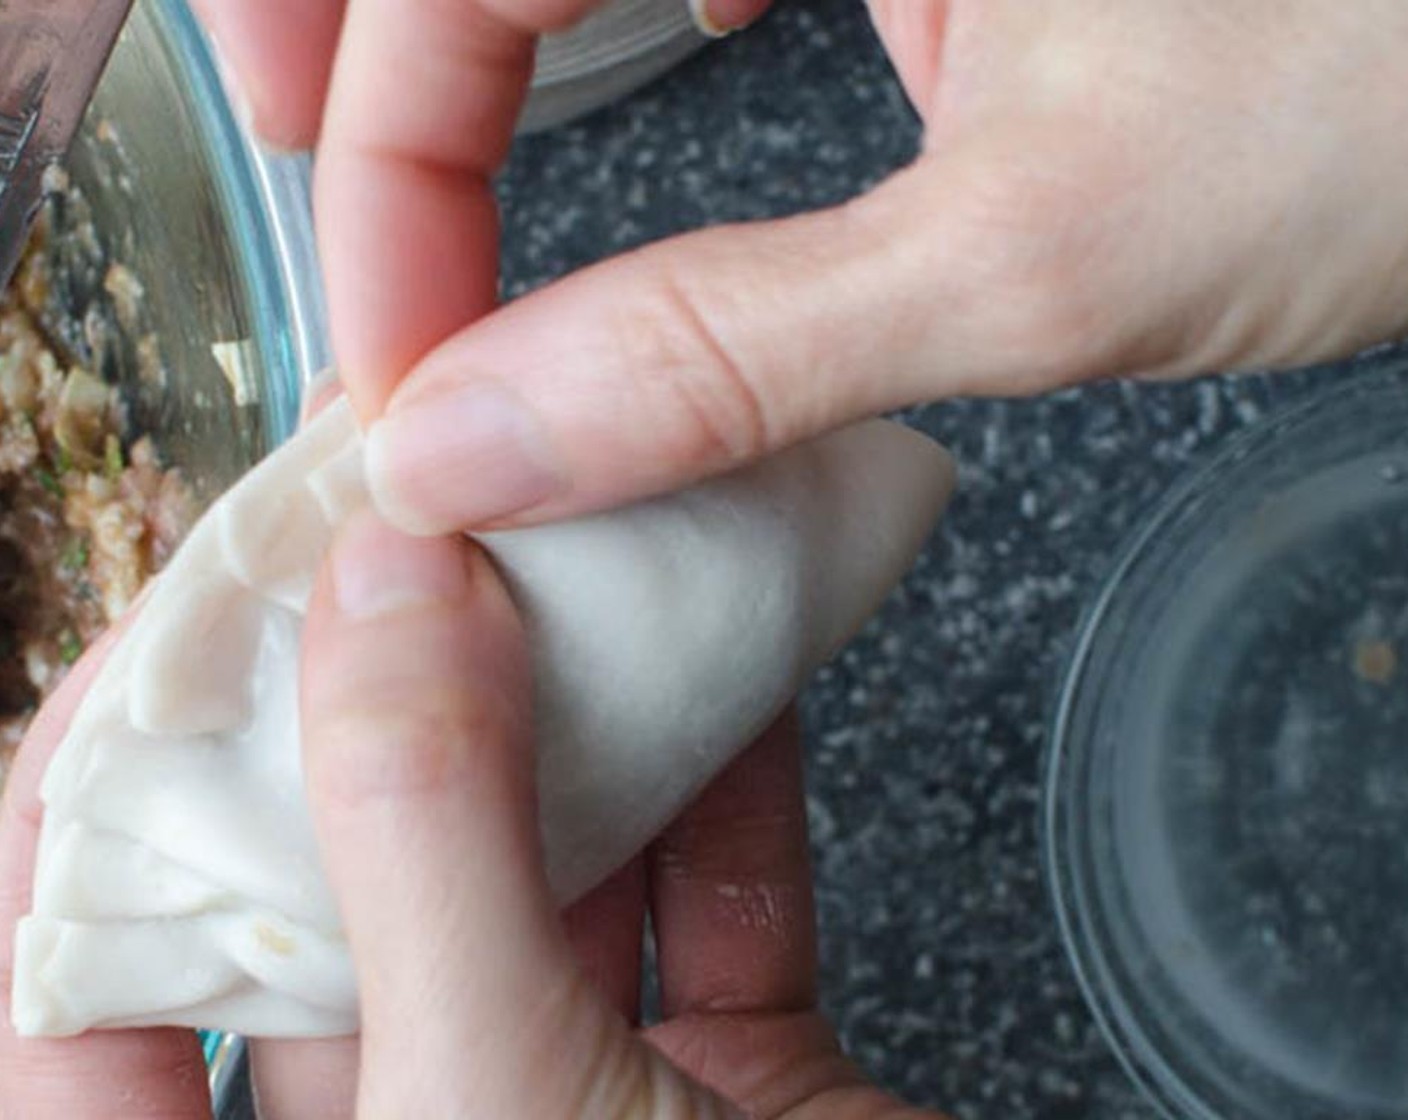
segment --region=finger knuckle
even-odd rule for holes
[[[628,1036],[619,1035],[610,1044],[596,1046],[591,1060],[584,1064],[579,1090],[573,1096],[578,1105],[571,1115],[615,1117],[619,1120],[654,1120],[663,1116],[685,1120],[722,1120],[730,1114],[711,1094],[682,1077],[670,1066]]]
[[[955,298],[961,301],[970,323],[1001,369],[1003,389],[1023,393],[1068,384],[1096,371],[1108,343],[1103,280],[1111,258],[1111,177],[1101,172],[1099,161],[1069,156],[1060,159],[1029,151],[980,164],[949,194],[944,250],[963,262]]]
[[[309,781],[313,792],[326,806],[354,810],[379,801],[415,802],[465,780],[477,745],[501,732],[489,717],[458,709],[447,703],[420,703],[415,706],[351,706],[310,730],[308,752]]]
[[[671,268],[660,267],[650,276],[641,302],[624,310],[618,333],[628,351],[623,366],[643,380],[639,386],[654,403],[649,413],[657,423],[656,439],[668,441],[678,461],[715,468],[753,459],[771,444],[769,412],[754,371],[724,325],[731,321],[728,310]]]

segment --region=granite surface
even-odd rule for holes
[[[810,795],[824,961],[824,997],[851,1051],[878,1080],[915,1103],[942,1107],[963,1120],[1143,1120],[1154,1115],[1130,1086],[1087,1013],[1063,953],[1042,876],[1038,823],[1045,730],[1078,619],[1112,566],[1113,553],[1170,484],[1241,428],[1342,373],[1333,369],[1291,376],[1220,379],[1176,387],[1105,385],[1028,402],[965,401],[918,409],[911,418],[956,452],[962,482],[951,512],[904,586],[865,634],[820,676],[806,698]],[[626,248],[698,225],[790,214],[847,199],[913,157],[919,127],[857,0],[793,0],[746,33],[715,45],[639,95],[574,125],[520,143],[504,181],[506,279],[514,293]]]
[[[1065,960],[1042,876],[1038,817],[1046,732],[1063,664],[1080,617],[1112,566],[1116,550],[1169,485],[1240,429],[1343,373],[1332,369],[1273,378],[1216,379],[1173,388],[1104,385],[1033,401],[944,403],[914,411],[912,421],[950,446],[961,464],[961,488],[950,513],[905,584],[866,633],[820,675],[803,705],[809,737],[809,785],[824,963],[824,998],[851,1052],[880,1082],[914,1103],[943,1108],[962,1120],[1147,1120],[1154,1115],[1132,1089],[1092,1023]],[[651,88],[585,121],[519,142],[504,180],[506,285],[514,294],[619,250],[699,225],[791,213],[848,199],[912,157],[919,128],[857,0],[792,0],[747,33],[711,46]]]

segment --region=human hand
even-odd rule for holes
[[[464,540],[406,538],[366,515],[343,531],[314,594],[306,626],[302,689],[306,780],[328,877],[339,901],[360,988],[364,1030],[360,1038],[254,1042],[254,1071],[263,1120],[381,1116],[689,1118],[742,1115],[817,1120],[900,1113],[847,1064],[815,1006],[816,960],[797,734],[791,719],[773,729],[701,797],[644,856],[559,919],[542,866],[535,812],[527,658],[516,615],[487,557]],[[209,1116],[200,1050],[191,1031],[101,1031],[73,1039],[18,1040],[6,1020],[0,1026],[0,1117],[126,1120]],[[13,770],[0,819],[0,992],[7,1006],[14,922],[26,907],[40,817],[38,780],[104,650],[88,657],[38,718]],[[648,906],[657,933],[664,1022],[637,1032],[642,919]]]
[[[485,179],[502,157],[526,67],[526,37],[509,29],[554,25],[583,6],[570,1],[439,6],[435,34],[413,41],[405,5],[354,1],[324,124],[319,201],[336,343],[349,385],[371,427],[371,466],[382,513],[416,531],[547,519],[674,487],[858,416],[914,401],[960,394],[1029,393],[1105,375],[1178,376],[1219,369],[1287,365],[1343,354],[1408,327],[1408,105],[1398,72],[1408,41],[1408,9],[1396,1],[1259,0],[1170,4],[1157,0],[872,0],[877,24],[927,129],[922,157],[864,198],[825,214],[692,234],[595,266],[482,319],[493,300],[493,218]],[[474,486],[444,486],[445,478],[474,478]]]
[[[492,310],[498,298],[498,226],[490,179],[506,156],[529,84],[538,36],[570,27],[607,0],[467,0],[449,5],[417,0],[192,0],[219,47],[257,132],[278,148],[318,147],[315,208],[337,360],[362,417],[377,415],[397,381],[435,345]],[[772,0],[677,0],[689,5],[699,25],[717,30],[740,27],[764,13]]]

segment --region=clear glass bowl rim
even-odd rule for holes
[[[266,443],[272,449],[295,429],[302,388],[313,375],[330,364],[325,306],[312,223],[310,195],[311,161],[309,155],[273,152],[261,145],[236,117],[224,85],[216,55],[185,0],[148,0],[183,72],[217,175],[215,186],[228,224],[227,231],[240,266],[263,377],[263,408]]]
[[[1295,404],[1277,409],[1229,439],[1216,451],[1177,480],[1134,528],[1081,620],[1056,694],[1044,767],[1039,827],[1044,875],[1063,947],[1088,1008],[1123,1070],[1143,1095],[1168,1120],[1228,1120],[1179,1070],[1176,1054],[1165,1053],[1149,1036],[1136,995],[1112,982],[1092,907],[1094,897],[1076,869],[1087,835],[1081,805],[1087,789],[1072,779],[1076,759],[1091,738],[1077,739],[1081,711],[1088,691],[1102,687],[1090,677],[1090,665],[1104,642],[1117,650],[1121,640],[1109,638],[1107,625],[1126,599],[1149,593],[1139,568],[1162,547],[1170,547],[1168,534],[1189,507],[1216,493],[1215,502],[1228,504],[1256,482],[1243,464],[1308,425],[1318,425],[1395,392],[1402,410],[1408,354],[1396,347],[1366,355],[1343,373],[1344,381],[1323,388]]]

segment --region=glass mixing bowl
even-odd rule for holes
[[[1132,545],[1087,620],[1064,687],[1053,739],[1045,799],[1046,861],[1064,939],[1089,1003],[1128,1071],[1167,1116],[1189,1120],[1408,1120],[1408,509],[1408,361],[1398,356],[1248,433],[1167,498]]]
[[[56,295],[68,304],[71,320],[84,313],[112,319],[114,344],[97,363],[123,384],[135,428],[153,432],[167,458],[181,467],[205,499],[215,495],[293,429],[302,381],[327,358],[307,199],[305,160],[269,157],[253,144],[232,116],[205,41],[181,0],[139,0],[111,60],[67,165],[73,181],[88,203],[97,245],[79,227],[87,217],[74,207],[59,206],[55,246]],[[125,266],[140,286],[136,323],[123,323],[102,280],[111,262]],[[156,339],[162,376],[143,376],[136,348],[144,336]],[[82,349],[83,336],[65,340]]]

